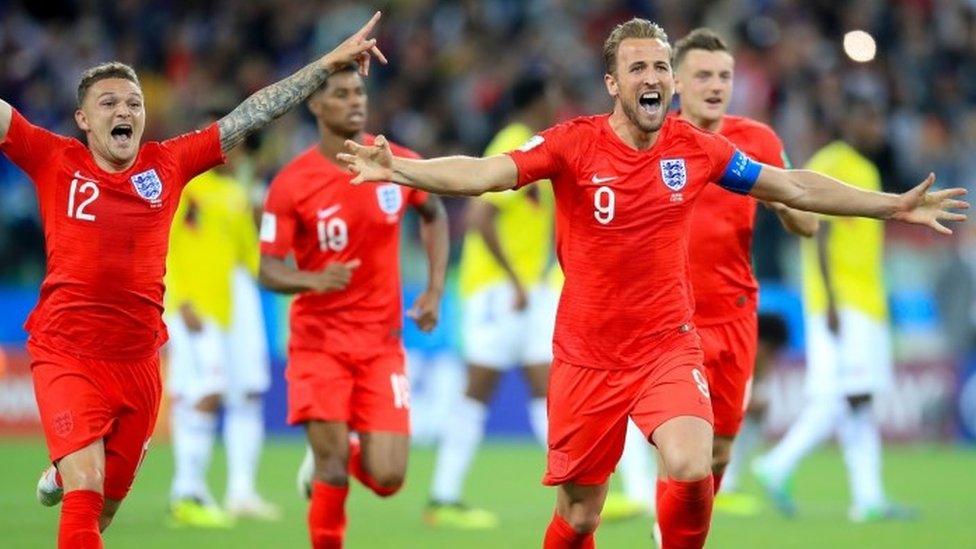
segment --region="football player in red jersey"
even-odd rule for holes
[[[695,305],[693,322],[700,335],[714,418],[713,468],[714,489],[717,493],[730,455],[732,443],[742,422],[752,376],[758,339],[757,326],[758,284],[753,274],[751,252],[757,200],[750,196],[726,192],[717,186],[709,186],[703,190],[693,210],[689,246],[690,273]],[[734,60],[723,39],[710,29],[698,28],[674,44],[673,59],[675,91],[680,97],[680,112],[673,114],[701,129],[721,134],[752,159],[779,168],[786,168],[787,157],[780,139],[770,127],[752,119],[727,114],[732,92]],[[813,237],[818,227],[817,217],[812,213],[794,210],[776,202],[765,204],[776,213],[787,230],[800,236]],[[629,471],[636,459],[623,459],[619,468],[625,486],[648,481]],[[625,454],[647,452],[631,434],[625,445]],[[665,471],[660,467],[655,497],[661,498],[666,488]]]
[[[666,114],[674,89],[670,46],[664,30],[648,20],[634,19],[616,26],[604,44],[605,86],[615,102],[611,114],[578,118],[539,133],[517,151],[484,158],[457,156],[424,160],[395,157],[382,136],[371,146],[346,141],[348,152],[339,156],[357,175],[352,182],[389,181],[437,193],[472,195],[515,188],[546,177],[553,182],[557,211],[557,254],[566,277],[557,315],[549,395],[549,452],[544,484],[558,486],[555,514],[545,534],[545,548],[592,547],[609,476],[621,454],[628,416],[660,451],[669,481],[657,513],[665,548],[703,547],[709,527],[713,496],[711,467],[713,418],[699,335],[692,324],[693,305],[687,256],[694,202],[710,183],[766,201],[781,202],[792,208],[833,214],[876,217],[926,225],[948,234],[942,220],[963,221],[966,216],[950,210],[969,206],[957,198],[964,189],[929,191],[934,175],[902,195],[862,191],[815,172],[777,168],[755,162],[720,135],[699,130],[691,124]]]
[[[102,547],[101,531],[108,526],[130,487],[146,449],[157,415],[161,390],[157,349],[168,339],[162,319],[163,278],[169,230],[182,188],[191,178],[222,162],[227,151],[307,97],[336,69],[355,62],[365,73],[371,55],[385,61],[370,34],[379,17],[378,12],[366,25],[332,51],[288,77],[257,92],[224,117],[204,129],[161,142],[140,143],[145,124],[144,98],[135,71],[120,63],[106,63],[87,70],[80,81],[75,119],[88,144],[35,127],[7,103],[0,100],[0,151],[27,173],[36,186],[44,228],[48,264],[38,303],[26,325],[35,393],[52,464],[38,482],[38,498],[50,506],[62,500],[58,541],[60,548]]]
[[[341,547],[346,523],[345,506],[350,473],[376,494],[386,498],[399,490],[405,478],[409,445],[409,388],[401,340],[402,314],[399,257],[400,222],[409,205],[421,216],[421,236],[428,257],[428,285],[408,313],[425,332],[436,327],[444,284],[449,245],[447,219],[439,197],[389,182],[349,185],[354,175],[335,159],[347,138],[372,145],[375,137],[365,133],[368,102],[364,79],[350,66],[331,75],[307,102],[320,131],[320,140],[281,169],[269,188],[260,234],[262,252],[260,278],[264,285],[279,292],[298,294],[291,308],[287,371],[289,424],[304,424],[311,449],[300,472],[300,485],[310,500],[308,523],[312,546],[317,549]],[[412,151],[393,145],[397,155],[418,158]],[[295,267],[284,261],[293,252]]]

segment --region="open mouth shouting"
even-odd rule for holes
[[[661,113],[663,108],[662,101],[662,96],[660,91],[646,91],[639,96],[638,101],[639,108],[648,115],[652,117],[656,116]]]
[[[122,147],[127,147],[132,142],[133,130],[132,125],[127,123],[121,123],[112,127],[111,132],[111,138],[115,145]]]

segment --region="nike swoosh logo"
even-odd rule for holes
[[[317,217],[320,219],[325,219],[329,217],[338,211],[342,206],[338,204],[327,208],[318,210]]]
[[[599,184],[607,182],[616,179],[620,176],[613,176],[600,178],[597,174],[594,174],[591,179],[591,182],[595,184]]]
[[[81,172],[76,170],[73,175],[74,178],[98,183],[98,181],[95,179],[87,177],[81,174]]]

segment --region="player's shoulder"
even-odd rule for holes
[[[319,152],[315,143],[281,166],[272,181],[272,184],[285,185],[302,178],[309,172],[321,169],[326,161]]]
[[[556,124],[537,134],[531,139],[548,141],[556,144],[563,148],[571,148],[581,145],[594,143],[597,137],[602,134],[604,127],[609,127],[607,124],[608,114],[579,116]],[[531,140],[524,145],[528,146],[534,142]]]
[[[659,136],[659,141],[664,141],[668,147],[700,147],[704,142],[716,139],[718,134],[700,128],[691,122],[680,117],[680,116],[673,115],[666,117],[661,129]]]
[[[748,117],[735,115],[725,115],[723,119],[723,129],[722,134],[726,132],[747,134],[750,138],[757,138],[780,141],[774,129],[768,125],[760,121]]]

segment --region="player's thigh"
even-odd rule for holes
[[[891,384],[892,370],[892,359],[890,333],[886,323],[863,313],[850,309],[840,310],[841,331],[839,342],[839,384],[843,395],[874,394],[887,388]]]
[[[581,485],[600,485],[607,481],[622,453],[625,437],[627,416],[632,400],[627,386],[621,381],[625,375],[621,371],[585,368],[565,363],[556,359],[552,365],[547,403],[549,428],[547,466],[542,483],[553,486],[572,482]]]
[[[522,334],[523,315],[514,310],[514,293],[506,282],[488,286],[473,293],[464,300],[462,307],[462,357],[466,363],[502,370],[510,369],[517,364],[523,339]]]
[[[830,397],[839,394],[840,388],[838,381],[840,372],[839,357],[839,339],[828,330],[826,316],[821,314],[814,314],[805,316],[806,348],[806,360],[805,389],[808,398],[815,399]]]
[[[61,354],[43,345],[29,342],[28,349],[31,359],[31,372],[37,406],[51,461],[56,462],[68,454],[80,450],[101,439],[112,429],[115,415],[113,403],[105,385],[105,371],[85,361]]]
[[[103,441],[98,439],[64,456],[57,461],[57,467],[60,474],[65,491],[82,490],[90,490],[102,492],[104,488],[105,462],[105,453]]]
[[[260,298],[256,283],[245,269],[237,269],[234,274],[233,297],[234,295],[232,322],[225,338],[225,347],[228,358],[226,362],[227,378],[226,394],[229,401],[266,392],[271,385],[270,363],[264,327]]]
[[[746,317],[716,325],[699,328],[706,371],[714,418],[714,427],[716,435],[727,437],[733,437],[738,433],[748,402],[756,353],[757,337],[756,315],[752,314]]]
[[[558,305],[559,293],[548,284],[538,284],[530,290],[528,308],[525,313],[524,338],[520,360],[523,365],[548,365],[552,360],[553,355],[552,344],[556,311]]]
[[[666,471],[669,478],[685,481],[697,480],[711,474],[713,433],[711,424],[701,417],[684,415],[671,418],[660,425],[655,429],[652,439],[657,448]]]
[[[169,344],[169,376],[167,384],[168,391],[172,396],[194,404],[206,397],[223,393],[227,385],[226,357],[226,333],[212,321],[205,321],[200,332],[189,332],[180,315],[171,315],[166,322],[171,334],[171,340]]]
[[[493,395],[501,378],[503,371],[497,368],[485,365],[477,364],[468,364],[467,369],[467,386],[465,391],[465,395],[480,402],[487,404]]]
[[[287,421],[291,426],[311,421],[336,422],[346,423],[350,420],[354,382],[352,368],[345,354],[293,348],[288,351],[288,363],[285,374],[287,386]]]
[[[405,368],[405,354],[399,345],[353,357],[354,384],[350,404],[350,428],[357,432],[387,432],[408,435],[410,431],[409,415],[410,401],[410,387]]]
[[[158,357],[145,360],[119,365],[113,373],[117,390],[122,395],[115,427],[105,438],[105,497],[122,501],[126,496],[145,457],[157,419],[162,391],[160,379]]]
[[[382,485],[396,484],[401,483],[406,473],[409,453],[409,435],[400,433],[371,431],[373,432],[359,432],[362,454],[362,463],[367,472]]]

